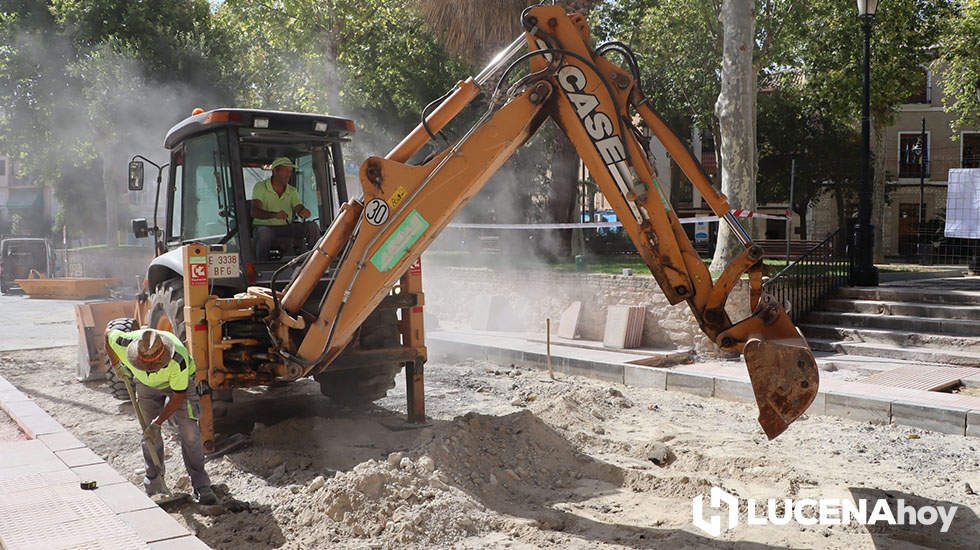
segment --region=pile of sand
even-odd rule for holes
[[[496,522],[483,506],[461,491],[447,484],[444,474],[436,469],[434,461],[425,455],[414,461],[401,453],[392,453],[386,461],[370,460],[357,465],[350,471],[338,473],[330,479],[315,477],[291,504],[298,512],[295,517],[304,543],[322,544],[341,536],[375,540],[386,546],[405,544],[430,544],[449,543],[479,532],[496,528]]]

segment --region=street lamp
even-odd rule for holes
[[[870,143],[870,43],[872,23],[878,6],[878,0],[857,0],[858,13],[863,25],[864,39],[863,98],[861,123],[862,137],[862,162],[861,185],[859,195],[858,218],[854,231],[852,251],[852,270],[851,283],[860,286],[876,286],[878,282],[878,272],[873,262],[874,229],[871,223],[873,192]]]

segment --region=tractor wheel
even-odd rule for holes
[[[117,377],[115,370],[112,366],[107,353],[105,355],[105,376],[111,393],[113,397],[120,400],[129,401],[130,397],[124,381]],[[131,318],[121,318],[110,321],[107,325],[106,331],[117,330],[128,332],[135,330],[139,328],[135,320]]]
[[[395,378],[403,368],[399,363],[392,365],[383,365],[333,372],[328,367],[326,372],[316,375],[315,379],[320,383],[321,392],[337,403],[348,406],[366,406],[373,402],[386,396],[387,391],[395,387]],[[395,310],[377,310],[372,313],[361,327],[358,338],[361,349],[378,349],[400,346],[400,334]]]
[[[182,278],[176,277],[160,283],[149,297],[149,305],[147,319],[149,328],[172,332],[181,342],[186,343],[185,325],[183,311],[184,307],[183,288]]]

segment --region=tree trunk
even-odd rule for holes
[[[551,164],[552,181],[548,204],[549,221],[553,223],[572,223],[577,195],[577,182],[579,158],[576,151],[571,143],[562,132],[556,135],[555,147]],[[548,247],[554,246],[555,250],[548,250],[558,257],[568,257],[571,252],[572,232],[565,230],[555,230],[556,237]]]
[[[874,228],[874,263],[885,263],[885,253],[883,236],[886,229],[884,216],[886,192],[885,177],[885,147],[883,129],[878,122],[883,117],[873,116],[872,123],[872,162],[874,174],[873,181],[872,208],[872,224]]]
[[[721,90],[715,106],[715,113],[719,121],[721,159],[722,191],[728,198],[733,208],[754,209],[756,204],[756,184],[757,161],[755,126],[756,82],[757,73],[753,65],[753,53],[755,29],[754,3],[750,0],[723,0],[721,11],[723,30],[723,50],[721,76]],[[724,221],[720,221],[718,238],[713,259],[710,267],[711,271],[723,271],[744,248]]]
[[[119,201],[122,194],[118,188],[119,169],[117,156],[112,146],[108,146],[103,149],[102,179],[105,197],[106,211],[105,241],[106,245],[112,247],[118,245],[118,231]]]

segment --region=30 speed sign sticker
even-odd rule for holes
[[[380,226],[386,222],[390,213],[390,207],[384,200],[376,198],[371,200],[364,208],[364,215],[369,224],[376,226]]]

